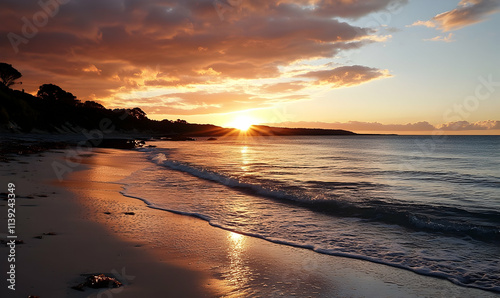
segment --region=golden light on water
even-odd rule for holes
[[[232,232],[228,236],[229,248],[228,255],[230,264],[229,265],[228,279],[233,285],[238,287],[239,289],[243,289],[249,283],[251,274],[251,270],[248,266],[244,260],[245,258],[244,256],[246,248],[245,238],[243,235]]]
[[[244,239],[243,235],[233,232],[231,232],[229,236],[231,244],[233,245],[234,249],[234,250],[239,251],[243,248],[244,244]]]

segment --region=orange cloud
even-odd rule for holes
[[[492,14],[499,11],[500,3],[496,0],[461,0],[458,7],[455,9],[438,15],[433,18],[434,21],[438,23],[440,28],[444,31],[456,30],[469,25],[484,21],[488,15]]]
[[[191,115],[198,115],[216,113],[224,113],[247,109],[263,108],[270,107],[273,103],[295,101],[299,99],[303,99],[303,97],[283,97],[279,99],[272,99],[242,92],[221,92],[211,93],[204,91],[195,91],[197,92],[175,93],[146,98],[130,99],[119,98],[114,100],[113,104],[117,106],[126,106],[137,105],[149,113],[158,114]]]
[[[426,41],[437,41],[448,42],[452,42],[456,40],[453,40],[453,33],[450,33],[446,36],[437,36],[433,38],[429,39],[423,39]]]
[[[306,88],[306,85],[302,83],[294,82],[285,82],[283,83],[271,84],[267,84],[262,87],[261,89],[266,92],[276,93],[289,92],[297,91]]]
[[[411,25],[407,25],[406,27],[420,26],[424,26],[429,28],[433,28],[436,27],[436,23],[432,21],[422,21],[420,20],[415,22]]]
[[[500,10],[500,2],[496,0],[461,0],[459,3],[457,8],[437,15],[428,21],[417,21],[410,26],[438,27],[443,31],[447,31],[456,30],[486,20],[487,16],[495,13]]]
[[[301,86],[289,84],[287,90],[283,82],[283,68],[300,61],[315,59],[331,59],[341,52],[375,42],[383,42],[387,37],[370,28],[364,28],[336,19],[340,17],[355,19],[387,8],[391,0],[360,1],[348,0],[309,0],[241,1],[222,12],[214,7],[212,0],[191,0],[103,1],[97,0],[71,1],[48,12],[35,1],[4,0],[0,14],[3,24],[0,35],[6,37],[10,32],[23,37],[26,30],[32,33],[25,43],[17,44],[19,52],[14,51],[8,38],[0,38],[0,51],[4,61],[12,64],[23,73],[23,88],[34,93],[42,83],[54,83],[83,99],[99,100],[106,105],[117,103],[122,94],[164,87],[166,93],[181,92],[177,88],[203,89],[214,85],[219,90],[239,80],[268,80],[262,92],[279,92],[280,88],[289,93],[301,90]],[[187,95],[180,98],[189,103],[184,106],[161,103],[175,111],[196,113],[208,111],[219,112],[245,108],[229,104],[230,98],[218,90],[198,94],[213,103],[205,107]],[[381,70],[361,69],[335,74],[340,77],[331,84],[354,85],[384,76]],[[275,97],[257,96],[247,90],[241,90],[246,98],[259,98],[258,103],[262,105],[276,101]],[[326,73],[310,72],[308,78],[321,82],[331,80],[333,74],[326,78]],[[36,22],[35,15],[52,13],[43,26]],[[209,94],[220,94],[219,101],[214,98]],[[295,95],[287,94],[291,100]]]

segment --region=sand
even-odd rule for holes
[[[151,208],[142,201],[120,195],[123,185],[120,181],[145,166],[144,157],[141,152],[109,149],[97,149],[76,159],[75,151],[69,150],[18,157],[16,161],[0,164],[0,192],[7,192],[7,183],[16,183],[16,235],[26,243],[16,245],[16,291],[7,289],[8,247],[0,246],[0,263],[3,275],[0,279],[0,297],[26,297],[33,294],[42,297],[211,297],[286,296],[315,297],[496,297],[494,293],[457,286],[445,280],[418,275],[408,271],[364,261],[318,254],[309,250],[277,244],[213,227],[203,220]],[[86,289],[82,292],[70,288],[84,280],[82,274],[105,273],[120,280],[125,286],[115,289]],[[7,213],[7,201],[1,200],[0,225],[4,226],[1,237],[6,239]],[[71,169],[60,181],[53,169],[54,162],[60,165],[66,165]],[[69,155],[80,162],[68,164]]]

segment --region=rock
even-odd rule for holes
[[[117,288],[123,285],[119,281],[112,277],[109,277],[103,274],[99,274],[97,275],[91,275],[86,278],[85,282],[72,287],[70,288],[80,291],[84,291],[84,288],[87,287],[96,289],[99,288]]]
[[[110,215],[112,213],[110,212],[104,212],[104,214]]]
[[[133,212],[124,212],[125,215],[135,215],[135,213]]]
[[[216,141],[217,139],[218,138],[211,137],[206,140],[211,141]]]
[[[86,281],[86,285],[89,287],[94,288],[116,288],[122,286],[122,284],[114,278],[103,275],[105,274],[101,274],[99,275],[93,275],[88,277]]]

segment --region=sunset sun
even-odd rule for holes
[[[253,125],[257,123],[257,120],[253,118],[245,116],[242,116],[237,118],[232,122],[227,126],[229,126],[235,128],[241,131],[247,131]]]

